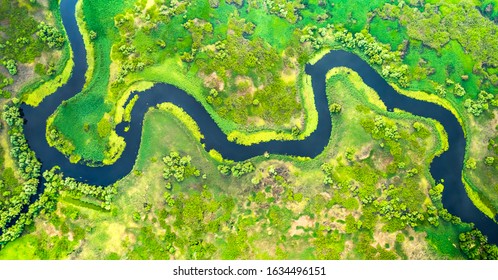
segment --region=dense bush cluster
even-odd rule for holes
[[[460,247],[461,249],[469,259],[476,260],[498,260],[498,247],[487,243],[487,237],[482,234],[478,229],[474,229],[468,232],[462,233],[459,235]]]
[[[9,131],[12,157],[16,160],[19,172],[24,181],[21,192],[7,200],[2,201],[0,205],[0,231],[4,233],[0,239],[0,246],[4,238],[7,238],[10,228],[6,228],[7,224],[20,215],[22,209],[29,203],[32,196],[36,194],[39,181],[41,166],[40,162],[36,158],[34,152],[30,150],[23,133],[23,120],[21,117],[19,109],[16,105],[5,105],[2,116],[9,127]]]
[[[7,90],[4,90],[4,88],[12,84],[13,84],[14,81],[12,77],[6,77],[0,73],[0,96],[6,98],[10,98],[11,96],[11,92]]]
[[[20,173],[23,179],[27,180],[39,177],[40,173],[41,165],[37,159],[33,151],[29,149],[28,145],[23,132],[23,121],[18,107],[14,105],[7,105],[4,107],[3,118],[9,126],[10,142],[12,146],[11,153],[14,158],[17,162],[19,166]]]
[[[71,155],[75,148],[72,142],[66,140],[62,135],[59,130],[57,130],[53,123],[51,119],[50,118],[47,122],[46,138],[50,146],[52,146],[56,148],[60,151],[67,156]]]
[[[199,49],[202,45],[202,41],[205,35],[210,34],[213,32],[213,28],[212,24],[203,20],[196,19],[194,20],[190,20],[183,24],[183,27],[188,30],[191,34],[192,38],[192,51]]]
[[[39,8],[26,7],[27,4],[16,1],[0,0],[0,19],[2,19],[2,23],[0,26],[0,61],[4,61],[13,60],[17,63],[27,63],[31,62],[36,58],[40,56],[43,50],[43,43],[32,38],[37,31],[37,21],[30,15]],[[9,72],[14,73],[14,67],[10,67]]]
[[[7,69],[9,73],[9,74],[13,76],[17,74],[17,63],[12,59],[7,60],[3,61],[3,64]]]
[[[44,171],[42,175],[45,180],[44,189],[36,201],[28,206],[27,211],[22,213],[19,211],[16,216],[17,217],[15,223],[7,228],[2,226],[2,233],[0,236],[0,247],[20,236],[26,226],[31,224],[36,216],[41,213],[48,213],[54,211],[57,207],[57,201],[62,191],[66,192],[70,195],[76,198],[80,198],[84,196],[91,197],[102,201],[99,206],[106,210],[110,210],[110,205],[113,195],[117,193],[115,185],[105,188],[97,186],[92,186],[84,183],[78,182],[71,178],[64,178],[62,173],[58,172],[58,166],[51,169]],[[37,183],[39,179],[34,179]]]
[[[177,182],[181,182],[190,176],[194,176],[199,177],[201,172],[191,164],[191,157],[189,155],[181,157],[179,153],[172,151],[168,156],[163,157],[163,161],[166,166],[164,167],[163,171],[163,175],[164,179],[169,180],[172,176]]]
[[[90,185],[82,182],[76,181],[74,178],[66,177],[60,182],[61,186],[61,190],[65,191],[72,196],[76,198],[87,197],[91,197],[97,199],[101,202],[100,207],[106,210],[110,210],[111,206],[111,201],[114,195],[117,194],[117,189],[115,184],[106,187]]]
[[[374,207],[378,210],[379,215],[380,215],[389,221],[394,219],[398,220],[403,225],[414,227],[418,225],[426,219],[425,215],[417,210],[412,209],[407,205],[406,200],[404,201],[398,195],[401,190],[399,189],[405,186],[400,186],[388,185],[386,193],[388,199],[379,200],[375,200],[373,203]]]
[[[378,116],[373,119],[374,120],[368,119],[364,119],[361,123],[364,128],[367,132],[371,133],[374,139],[385,139],[385,140],[397,142],[400,138],[397,125],[394,123],[388,123],[384,117]]]
[[[54,48],[59,49],[64,45],[65,39],[64,35],[60,32],[54,27],[49,25],[44,22],[40,22],[38,26],[38,30],[36,33],[39,38],[43,42],[50,48]]]
[[[41,165],[37,159],[33,151],[29,149],[28,145],[23,132],[23,120],[20,115],[19,108],[14,105],[5,105],[2,117],[5,120],[9,127],[9,131],[11,148],[11,155],[16,161],[19,173],[24,181],[21,194],[17,197],[4,202],[4,209],[2,206],[2,215],[4,215],[6,208],[10,208],[10,213],[12,209],[20,209],[24,204],[28,203],[31,196],[36,193],[38,183],[38,179],[40,175]],[[12,217],[12,213],[5,216]],[[6,224],[3,221],[2,226]]]
[[[286,20],[291,23],[295,23],[299,20],[300,16],[299,17],[298,11],[305,8],[305,5],[301,3],[301,1],[276,0],[275,0],[263,0],[270,14],[274,14]]]
[[[465,100],[464,105],[468,113],[469,113],[476,117],[480,116],[481,114],[489,109],[489,103],[493,100],[494,96],[491,94],[484,91],[481,91],[478,96],[477,100],[474,100],[469,98]]]
[[[240,177],[255,170],[255,168],[252,162],[245,162],[243,163],[239,162],[239,163],[229,166],[231,165],[218,165],[218,169],[220,173],[226,176],[229,176],[230,174],[234,177]]]
[[[117,194],[117,190],[116,185],[111,185],[106,187],[90,185],[82,182],[79,182],[72,178],[68,177],[64,177],[64,173],[58,172],[59,167],[55,167],[50,170],[44,171],[43,176],[46,181],[45,186],[45,191],[53,194],[52,196],[58,195],[62,192],[76,199],[87,198],[92,198],[100,201],[100,205],[95,205],[109,211],[111,206],[111,201],[114,195]],[[56,197],[52,197],[55,204],[56,202]],[[55,205],[51,208],[55,209]]]
[[[0,248],[7,243],[14,240],[20,236],[24,230],[25,226],[29,225],[33,223],[33,219],[41,212],[53,210],[56,204],[57,190],[53,188],[48,187],[40,196],[35,202],[30,204],[28,208],[27,212],[19,214],[14,224],[2,230],[2,234],[0,236]]]
[[[365,30],[359,33],[354,34],[346,30],[335,32],[335,39],[347,48],[352,49],[358,48],[361,52],[367,56],[370,63],[383,67],[381,72],[384,77],[392,78],[398,81],[402,87],[406,87],[408,84],[408,66],[402,63],[400,53],[391,51],[389,45],[380,43],[371,35]]]
[[[421,41],[425,44],[437,50],[439,50],[452,39],[457,40],[469,53],[474,60],[481,62],[485,62],[495,66],[498,66],[498,45],[496,40],[496,36],[486,36],[482,34],[494,34],[498,31],[498,27],[490,21],[483,17],[471,2],[460,1],[454,4],[449,1],[446,3],[442,2],[437,5],[430,3],[421,4],[421,8],[414,8],[401,1],[399,5],[386,4],[379,13],[380,16],[387,19],[399,19],[406,25],[408,36]],[[442,9],[445,12],[443,17]]]
[[[211,64],[204,60],[195,60],[200,68],[200,72],[213,79],[206,79],[206,84],[209,88],[206,98],[223,118],[235,121],[240,124],[245,124],[250,116],[256,116],[264,118],[267,122],[281,125],[285,123],[302,108],[296,100],[297,89],[295,85],[286,83],[273,73],[282,67],[282,62],[276,49],[258,37],[247,39],[254,33],[255,25],[234,13],[228,19],[228,31],[225,38],[214,43],[214,49],[208,48],[203,51],[210,58]],[[288,62],[287,67],[295,67]],[[225,84],[224,89],[219,85]],[[240,80],[243,76],[244,80]]]

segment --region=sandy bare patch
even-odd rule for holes
[[[117,223],[112,223],[108,225],[107,230],[107,235],[110,237],[106,245],[106,250],[110,252],[115,252],[119,255],[123,254],[125,248],[123,248],[122,243],[123,240],[126,240],[126,237],[131,238],[131,234],[127,233],[126,232],[126,228],[124,225]]]
[[[46,223],[48,222],[43,222],[43,227],[48,235],[48,236],[52,237],[56,236],[61,237],[62,235],[62,233],[54,227],[54,225]]]
[[[385,248],[385,244],[389,244],[389,248],[394,248],[395,243],[396,239],[396,236],[398,232],[389,233],[382,230],[383,225],[382,223],[378,223],[373,234],[374,241],[372,244],[373,248],[379,245],[383,248]]]
[[[304,129],[305,125],[305,116],[304,112],[301,112],[299,116],[292,116],[289,122],[290,123],[289,127],[296,126],[300,129]]]
[[[295,83],[295,82],[297,79],[299,71],[295,68],[286,67],[285,69],[281,71],[281,78],[284,82],[289,84],[291,83]]]
[[[213,88],[220,92],[224,90],[224,85],[225,87],[224,81],[218,76],[216,72],[214,72],[206,76],[204,73],[200,73],[199,75],[203,81],[204,86],[208,88]]]
[[[353,241],[351,240],[346,240],[344,244],[344,249],[341,253],[340,255],[340,259],[349,259],[349,256],[352,251],[354,247]]]
[[[373,163],[374,163],[375,169],[384,171],[388,168],[387,167],[393,160],[392,156],[385,156],[382,152],[376,151],[374,151],[371,156]]]
[[[17,75],[13,76],[14,82],[11,86],[5,88],[5,89],[10,90],[14,92],[18,92],[22,87],[31,81],[33,81],[37,75],[34,72],[34,63],[25,64],[21,63],[17,63],[17,71],[18,71]]]
[[[356,155],[356,159],[361,161],[362,160],[366,159],[371,156],[370,155],[373,147],[373,144],[369,143],[371,144],[364,145]]]
[[[287,204],[287,208],[293,212],[293,213],[298,214],[303,212],[307,204],[307,200],[305,199],[302,200],[302,201],[298,203],[298,202],[289,203]]]
[[[150,8],[155,5],[156,5],[155,0],[147,0],[147,2],[145,8],[146,10]]]
[[[341,206],[336,204],[337,205],[334,205],[329,209],[327,213],[329,217],[333,217],[337,219],[345,220],[346,216],[348,216],[350,213],[355,219],[359,219],[361,215],[361,211],[357,210],[351,211],[349,211],[345,208]]]
[[[414,237],[414,240],[410,241],[411,240],[405,240],[402,244],[402,248],[405,253],[410,260],[420,260],[433,259],[433,257],[427,253],[427,249],[428,245],[426,241],[426,232],[419,232],[421,233],[415,232],[411,227],[408,230],[409,235]]]
[[[249,116],[247,120],[248,124],[252,126],[260,127],[265,125],[266,123],[266,122],[263,118],[255,116]]]
[[[330,218],[323,222],[323,225],[327,226],[328,227],[332,230],[337,229],[340,233],[345,233],[346,226],[345,221],[347,216],[351,214],[356,220],[361,216],[361,212],[357,210],[353,211],[349,211],[343,207],[339,205],[333,205],[327,212],[327,216]],[[341,221],[343,222],[338,222]]]
[[[321,192],[320,194],[326,198],[328,200],[330,200],[332,197],[329,193],[325,192]]]
[[[313,218],[312,220],[308,215],[304,215],[304,216],[299,217],[299,219],[293,221],[293,222],[289,231],[290,236],[299,235],[303,234],[304,232],[305,231],[301,228],[298,229],[297,227],[309,228],[313,227],[314,223],[315,223]]]
[[[427,179],[428,178],[424,177],[420,176],[419,184],[420,188],[427,197],[429,196],[429,191],[432,186],[431,185]]]
[[[254,92],[256,91],[256,87],[254,85],[253,81],[250,77],[244,76],[240,76],[240,75],[235,78],[235,83],[238,89],[237,94],[245,96],[245,95],[249,95],[253,96]]]

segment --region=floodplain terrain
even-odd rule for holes
[[[140,146],[132,172],[110,186],[95,186],[64,176],[64,171],[39,161],[24,136],[21,106],[43,107],[44,101],[57,94],[56,89],[78,73],[73,73],[73,51],[59,8],[71,1],[76,5],[76,22],[83,37],[88,67],[84,89],[59,105],[43,126],[45,141],[74,163],[98,167],[116,164],[128,143],[123,135],[130,127],[135,106],[154,83],[169,83],[196,98],[230,141],[249,146],[274,140],[305,140],[320,126],[312,77],[306,74],[305,67],[318,61],[330,50],[345,50],[361,57],[403,96],[438,104],[455,115],[465,134],[464,168],[450,172],[465,185],[465,195],[494,224],[498,206],[498,57],[494,1],[368,1],[306,1],[204,0],[194,1],[142,0],[114,3],[92,0],[41,1],[3,1],[0,10],[0,54],[4,111],[1,134],[0,201],[0,259],[497,259],[498,250],[478,228],[446,210],[443,197],[455,187],[433,179],[431,163],[454,143],[440,122],[398,110],[388,111],[376,91],[367,86],[359,74],[347,68],[333,68],[327,74],[325,91],[333,129],[324,150],[316,157],[298,157],[267,153],[239,162],[223,159],[221,151],[206,150],[204,141],[210,133],[201,133],[198,124],[183,109],[168,102],[149,109],[144,118]],[[26,26],[21,34],[14,24],[22,19]]]

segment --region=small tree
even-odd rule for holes
[[[465,166],[468,170],[469,169],[473,170],[476,169],[477,165],[477,163],[475,159],[474,158],[470,158],[466,161]]]
[[[92,30],[92,31],[89,32],[90,41],[91,39],[92,41],[96,39],[97,38],[97,34],[96,32]]]
[[[490,156],[489,156],[485,158],[485,164],[491,166],[494,164],[495,158]]]
[[[336,114],[340,113],[342,110],[342,106],[340,104],[334,103],[330,105],[330,109],[331,113]]]
[[[8,59],[10,60],[3,61],[3,65],[7,68],[8,72],[13,76],[17,74],[17,66],[16,62],[12,59]]]
[[[464,96],[466,92],[465,90],[460,84],[456,83],[454,87],[454,91],[453,92],[455,96],[456,94],[456,96],[460,97]]]

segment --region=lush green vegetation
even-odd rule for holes
[[[73,65],[67,61],[70,56],[60,20],[58,1],[45,1],[41,3],[34,1],[2,1],[0,8],[0,60],[5,67],[6,73],[0,68],[0,91],[3,97],[10,98],[12,92],[23,99],[28,96],[27,100],[39,100],[52,92],[69,77],[71,67],[65,67],[64,74],[60,75],[65,65]],[[95,201],[102,200],[101,207],[109,207],[109,200],[97,191],[92,191],[93,187],[65,178],[65,185],[52,183],[54,176],[51,171],[43,174],[47,182],[42,190],[38,189],[41,165],[34,154],[29,148],[23,134],[23,120],[19,108],[19,99],[13,98],[10,103],[2,102],[3,109],[2,120],[6,127],[2,128],[0,179],[0,246],[4,246],[8,242],[15,239],[28,227],[32,227],[33,221],[40,213],[48,213],[55,209],[55,203],[58,199],[60,190],[67,188],[67,192],[78,198],[95,197]],[[110,189],[102,192],[107,193]]]
[[[51,81],[61,72],[61,66],[65,64],[67,59],[61,59],[62,54],[59,50],[65,45],[65,38],[60,29],[61,24],[56,21],[59,14],[57,10],[58,4],[56,0],[48,1],[44,4],[28,1],[13,1],[1,0],[0,5],[0,18],[3,22],[0,26],[0,63],[3,67],[0,71],[0,97],[10,98],[12,93],[27,92],[41,84],[40,80]]]
[[[41,215],[24,236],[6,245],[0,252],[0,258],[37,258],[42,259],[65,258],[134,259],[296,259],[347,259],[463,258],[462,250],[447,247],[447,242],[458,242],[460,233],[470,232],[471,227],[463,224],[443,210],[440,202],[442,186],[432,187],[427,163],[441,147],[438,139],[430,136],[439,134],[433,122],[406,114],[388,113],[382,107],[366,101],[375,98],[375,93],[364,86],[355,74],[338,71],[329,77],[328,86],[330,104],[341,104],[341,111],[332,115],[334,133],[325,151],[317,159],[301,161],[278,156],[259,157],[246,163],[219,162],[200,146],[189,127],[171,111],[151,110],[144,121],[143,140],[134,171],[118,183],[108,212],[99,210],[78,196],[61,193],[56,211]],[[62,181],[61,175],[51,173],[44,175],[55,187]],[[241,176],[220,176],[219,169],[240,172],[251,172]],[[448,241],[429,235],[426,242],[426,232],[438,235],[438,230],[447,235]],[[166,133],[173,134],[174,138],[162,138]],[[401,155],[396,148],[400,146],[405,147]]]
[[[21,178],[18,179],[12,168],[13,167],[5,168],[2,165],[2,172],[0,182],[1,201],[0,202],[0,228],[2,232],[6,232],[9,228],[9,222],[16,218],[21,212],[24,207],[30,203],[30,199],[37,191],[37,186],[39,181],[41,165],[34,153],[29,148],[23,133],[23,120],[20,115],[18,107],[14,105],[6,105],[2,116],[9,127],[10,142],[11,154],[17,164],[17,170]],[[4,237],[0,242],[5,243],[9,239]],[[5,157],[2,154],[2,159]]]
[[[206,152],[199,142],[203,137],[194,121],[182,109],[166,103],[150,110],[144,122],[141,147],[133,172],[112,187],[91,186],[66,177],[55,168],[40,174],[40,164],[25,142],[17,98],[2,112],[6,127],[0,132],[0,257],[4,259],[28,258],[45,259],[75,258],[124,259],[382,259],[446,258],[497,259],[497,249],[477,230],[447,212],[440,201],[444,185],[433,181],[428,168],[432,158],[446,149],[449,141],[438,123],[402,112],[387,112],[375,92],[365,87],[360,78],[349,70],[336,69],[328,74],[327,90],[333,126],[332,137],[324,152],[314,159],[294,158],[266,154],[245,162],[228,162],[215,151]],[[437,103],[452,111],[463,125],[468,143],[463,177],[470,197],[489,217],[498,214],[498,96],[497,6],[491,1],[381,1],[309,0],[295,1],[131,0],[116,2],[85,0],[78,5],[78,19],[88,52],[89,71],[84,91],[62,104],[47,122],[46,140],[75,162],[82,161],[92,165],[111,164],[120,156],[125,144],[113,129],[122,121],[129,122],[138,94],[127,102],[131,93],[146,82],[166,82],[183,89],[200,101],[230,140],[247,145],[273,139],[303,139],[315,129],[317,121],[309,79],[304,73],[304,65],[329,49],[345,49],[360,55],[403,94]],[[70,77],[72,64],[56,1],[0,1],[0,95],[7,99],[22,94],[21,101],[36,105]],[[35,197],[40,176],[46,180],[43,191]]]
[[[471,259],[497,260],[498,256],[498,247],[487,244],[487,238],[478,230],[472,230],[472,231],[459,234],[460,246],[465,254]]]
[[[44,40],[41,36],[39,40],[33,38],[33,35],[38,33],[39,30],[37,21],[32,16],[23,16],[23,14],[28,14],[28,7],[21,7],[19,3],[6,0],[1,1],[0,18],[9,22],[7,24],[3,24],[0,28],[2,32],[0,47],[0,55],[3,59],[4,64],[8,64],[13,65],[17,61],[23,63],[32,62],[36,57],[40,56],[44,45]],[[50,27],[44,24],[48,29]]]
[[[403,44],[399,44],[397,49],[402,49],[404,61],[409,67],[409,85],[411,89],[427,91],[449,101],[462,120],[467,137],[467,159],[477,160],[481,163],[479,167],[464,170],[464,177],[482,205],[496,214],[498,207],[495,187],[498,179],[484,163],[489,155],[484,155],[481,143],[493,137],[492,133],[486,133],[486,131],[493,131],[496,124],[494,120],[498,103],[496,94],[497,78],[496,42],[497,36],[483,36],[483,34],[495,34],[497,26],[488,20],[493,18],[495,6],[489,1],[461,1],[457,2],[445,1],[427,1],[427,3],[405,3],[400,5],[388,4],[379,9],[370,25],[370,31],[381,40],[394,46],[403,38]],[[383,36],[387,33],[392,36]]]
[[[21,234],[25,227],[30,225],[39,213],[49,213],[56,209],[55,205],[60,195],[76,198],[89,204],[93,204],[106,210],[110,210],[110,202],[112,195],[116,193],[116,189],[111,186],[105,188],[93,186],[79,182],[71,178],[64,178],[62,174],[57,172],[57,167],[40,174],[41,164],[36,158],[35,154],[29,147],[23,133],[23,121],[17,104],[5,105],[3,117],[9,128],[11,154],[17,166],[20,178],[18,179],[11,168],[3,168],[0,181],[2,200],[0,204],[0,247],[15,239]],[[39,181],[42,174],[45,181],[43,191],[38,189]],[[38,191],[41,193],[35,202],[31,202],[32,198]],[[27,211],[22,210],[27,206]]]
[[[103,93],[107,92],[110,69],[110,50],[113,38],[117,37],[112,28],[113,24],[113,15],[122,9],[125,3],[111,4],[98,1],[84,1],[82,7],[84,17],[92,20],[87,21],[87,28],[101,35],[93,39],[94,49],[94,69],[92,79],[87,85],[84,92],[60,106],[53,118],[50,126],[47,130],[51,135],[47,138],[51,144],[57,147],[74,161],[84,160],[91,164],[111,163],[118,158],[124,147],[123,139],[117,136],[113,129],[115,124],[109,112],[112,106],[106,103]],[[107,17],[98,17],[106,13]]]

